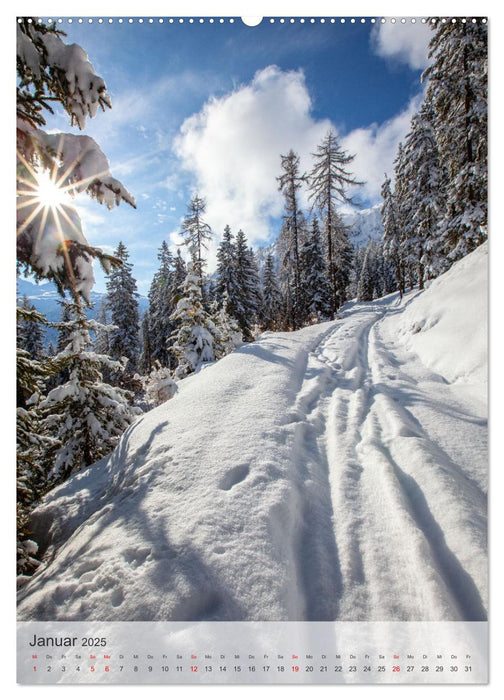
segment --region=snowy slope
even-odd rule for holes
[[[451,329],[470,323],[472,334],[486,339],[486,313],[482,305],[474,319],[465,312],[476,290],[462,280],[479,280],[480,299],[486,302],[483,246],[420,294],[414,291],[400,302],[395,294],[373,303],[350,304],[338,320],[291,333],[263,334],[259,340],[180,382],[176,397],[140,418],[123,437],[114,453],[53,491],[34,514],[34,528],[46,551],[44,566],[20,590],[19,619],[188,620],[478,620],[487,618],[486,512],[486,376],[478,342],[463,348]],[[452,358],[446,367],[463,367],[452,382],[438,362],[445,352]],[[430,350],[415,345],[421,333],[431,333]],[[468,299],[448,309],[454,290]],[[411,324],[424,320],[420,334]]]
[[[487,380],[487,310],[488,244],[483,244],[471,255],[462,260],[442,277],[434,280],[422,296],[402,314],[401,331],[409,344],[427,366],[437,371],[450,381],[461,380],[468,382],[475,381],[478,385]]]

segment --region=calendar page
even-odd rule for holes
[[[488,20],[482,17],[294,16],[125,16],[17,17],[17,679],[20,684],[479,684],[488,683],[487,430],[488,330],[487,112]]]

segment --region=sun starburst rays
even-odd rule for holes
[[[25,159],[18,150],[18,158],[28,173],[29,177],[18,176],[18,187],[17,192],[18,198],[17,211],[27,208],[32,208],[30,214],[21,222],[17,232],[18,236],[22,234],[43,209],[47,209],[57,213],[63,213],[65,204],[69,204],[69,196],[86,189],[95,182],[108,173],[95,173],[91,176],[79,179],[72,177],[77,171],[79,163],[86,154],[81,152],[72,162],[68,164],[63,172],[58,177],[58,164],[61,160],[61,142],[60,142],[57,155],[50,169],[39,169],[35,167]]]
[[[76,290],[83,270],[78,261],[91,250],[82,231],[80,217],[71,200],[76,196],[85,192],[111,208],[111,201],[105,190],[110,188],[117,201],[118,193],[114,188],[116,180],[111,179],[106,159],[96,159],[94,141],[89,146],[87,141],[65,145],[64,134],[59,139],[41,147],[35,143],[30,156],[17,150],[17,236],[20,255],[27,255],[27,263],[37,268],[53,271],[58,275],[63,274],[70,289]],[[90,165],[99,163],[104,168],[102,172],[92,172]]]

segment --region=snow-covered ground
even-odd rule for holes
[[[487,330],[487,245],[483,245],[422,292],[412,291],[402,301],[394,294],[376,302],[348,304],[338,320],[289,333],[269,333],[181,382],[176,397],[141,417],[125,434],[113,454],[54,490],[34,514],[35,533],[46,549],[44,566],[20,589],[19,619],[64,620],[484,620],[487,614],[486,495],[487,459]]]

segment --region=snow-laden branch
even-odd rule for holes
[[[76,125],[81,129],[85,128],[87,116],[94,117],[99,109],[111,108],[111,101],[107,91],[105,81],[95,73],[94,67],[89,61],[86,52],[77,44],[66,45],[60,37],[60,33],[49,29],[43,25],[32,23],[17,27],[17,57],[24,70],[26,77],[25,82],[31,80],[40,86],[45,85],[59,99],[70,116],[72,125]]]

